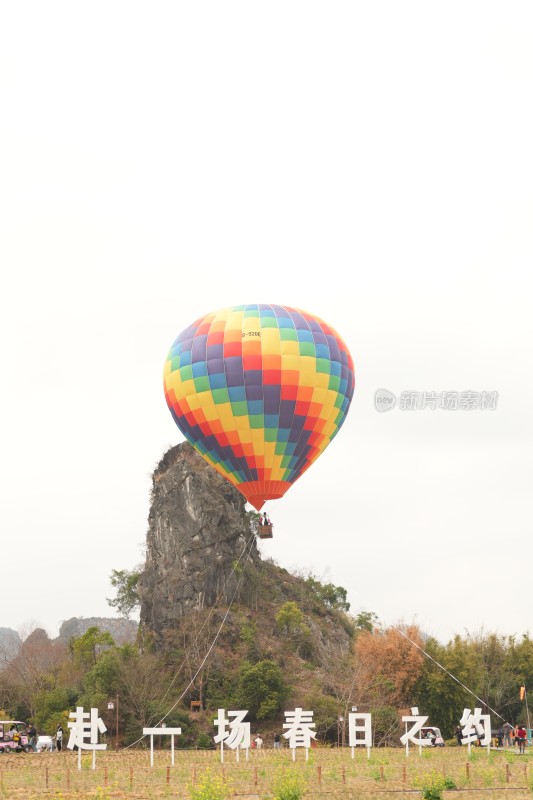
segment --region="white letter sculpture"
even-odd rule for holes
[[[372,746],[372,738],[371,713],[349,713],[348,717],[349,727],[349,745],[352,749],[352,758],[354,758],[354,748],[359,745],[367,747],[367,754],[370,759],[370,749]]]
[[[400,741],[406,746],[406,757],[409,753],[409,742],[419,745],[419,750],[421,753],[421,747],[431,744],[431,739],[417,738],[415,735],[421,731],[421,729],[428,720],[428,716],[420,715],[418,707],[413,707],[411,710],[411,715],[402,716],[402,720],[405,724],[406,732],[400,737]],[[408,730],[407,725],[410,721],[414,725]]]
[[[490,753],[491,733],[491,724],[490,715],[483,715],[481,708],[475,708],[473,715],[470,709],[465,708],[460,723],[462,727],[462,744],[468,744],[470,754],[471,743],[479,739],[481,745],[487,745]]]
[[[93,751],[93,762],[92,766],[95,770],[95,750],[107,750],[107,744],[98,744],[98,733],[104,733],[107,729],[105,725],[99,716],[97,708],[91,708],[90,712],[85,712],[83,707],[77,707],[75,712],[70,712],[69,717],[72,721],[67,723],[71,731],[67,747],[73,750],[76,746],[78,749],[78,769],[81,770],[81,755],[82,749]]]
[[[218,733],[214,738],[215,743],[220,743],[221,760],[222,764],[224,760],[224,752],[223,747],[225,742],[226,746],[236,751],[236,760],[239,761],[239,749],[246,749],[246,757],[248,760],[248,753],[250,746],[250,723],[242,721],[248,712],[247,710],[233,711],[228,711],[228,717],[233,717],[232,720],[225,718],[225,709],[218,709],[218,717],[214,721],[214,725],[218,727]],[[225,729],[229,725],[229,731]]]
[[[313,721],[313,711],[305,711],[300,707],[291,712],[289,711],[283,712],[287,721],[282,726],[288,730],[282,735],[289,740],[289,746],[292,750],[293,762],[295,759],[296,747],[304,747],[306,752],[306,760],[308,760],[308,751],[311,744],[311,739],[316,739],[316,732],[312,729],[316,727]]]
[[[148,728],[143,728],[143,735],[150,735],[150,763],[152,768],[154,765],[154,754],[153,739],[154,735],[171,735],[171,762],[173,767],[175,763],[175,741],[174,737],[181,734],[181,728],[172,728],[162,727]]]

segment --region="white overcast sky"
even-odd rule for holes
[[[455,632],[493,630],[503,634],[531,631],[532,328],[533,184],[533,8],[529,2],[418,2],[68,2],[4,2],[0,12],[0,256],[1,280],[0,551],[2,603],[0,625],[25,630],[38,623],[55,635],[61,621],[72,616],[113,615],[106,602],[112,568],[132,568],[143,559],[151,470],[165,450],[182,439],[165,405],[161,374],[166,353],[176,335],[194,319],[218,307],[247,302],[287,303],[313,312],[336,327],[353,353],[357,388],[347,421],[333,444],[283,500],[269,505],[276,537],[261,548],[286,568],[305,569],[347,588],[353,611],[372,610],[385,622],[414,621],[444,641]],[[495,412],[375,412],[373,394],[381,386],[390,390],[497,390],[500,404]]]

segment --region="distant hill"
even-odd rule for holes
[[[102,618],[98,617],[86,618],[80,618],[74,617],[63,622],[60,629],[58,638],[67,642],[72,638],[76,638],[82,635],[91,627],[97,627],[102,631],[110,633],[117,645],[121,645],[135,641],[137,636],[138,622],[123,618]]]
[[[74,617],[62,623],[58,637],[54,641],[63,641],[67,643],[71,639],[83,635],[90,627],[97,626],[103,631],[109,632],[117,645],[135,642],[137,637],[138,625],[136,621],[120,618],[102,618],[98,617],[88,618],[80,618]],[[17,656],[20,650],[23,642],[18,632],[10,628],[0,627],[0,670],[6,667],[7,663]]]
[[[22,642],[21,638],[18,632],[10,628],[0,627],[0,670],[6,666],[6,662],[10,660],[16,656],[20,649]]]

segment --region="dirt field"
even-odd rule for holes
[[[513,752],[473,750],[469,760],[466,748],[425,749],[420,756],[417,749],[411,750],[408,759],[403,749],[378,749],[368,761],[366,750],[357,750],[353,760],[349,748],[341,749],[312,749],[306,763],[304,751],[298,751],[295,764],[289,750],[250,751],[248,763],[243,752],[237,764],[234,752],[226,751],[224,765],[220,764],[220,753],[211,751],[175,751],[175,766],[171,766],[170,750],[156,750],[154,768],[150,768],[150,755],[148,750],[98,754],[94,771],[91,755],[84,755],[81,772],[77,768],[77,756],[73,752],[0,755],[0,798],[8,800],[50,797],[54,800],[81,798],[144,800],[150,798],[177,797],[189,798],[192,787],[200,784],[207,771],[222,778],[230,794],[242,798],[263,798],[270,795],[282,775],[297,775],[305,787],[307,797],[326,796],[328,800],[337,798],[374,798],[420,796],[420,790],[443,776],[452,780],[460,791],[446,790],[443,797],[457,796],[461,800],[488,798],[492,800],[533,800],[529,771],[530,753],[521,756]]]

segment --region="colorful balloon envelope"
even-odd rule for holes
[[[183,331],[171,347],[164,369],[165,398],[175,422],[187,439],[206,460],[241,492],[258,511],[267,500],[280,498],[328,446],[344,422],[353,395],[354,381],[353,361],[345,343],[329,325],[304,311],[277,305],[255,304],[235,306],[208,314]]]

